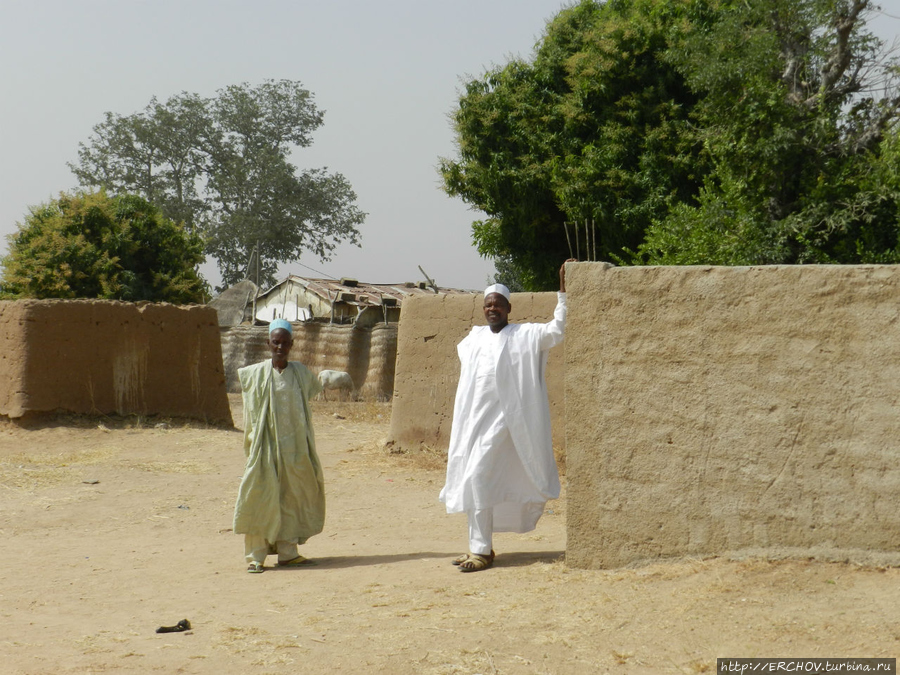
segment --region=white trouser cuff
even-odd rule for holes
[[[471,553],[481,555],[489,555],[492,550],[493,516],[493,508],[468,511],[469,539],[469,548]]]

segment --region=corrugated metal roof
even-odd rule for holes
[[[373,284],[362,282],[347,278],[339,280],[302,277],[295,275],[290,275],[272,287],[261,293],[259,297],[263,298],[276,291],[288,283],[295,283],[303,286],[310,292],[329,302],[337,301],[361,307],[389,304],[401,305],[404,298],[416,295],[454,295],[469,294],[474,291],[438,287],[437,291],[423,282],[419,283]],[[393,299],[393,302],[382,303],[382,298]]]

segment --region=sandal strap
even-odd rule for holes
[[[470,554],[467,560],[460,564],[460,570],[464,572],[469,572],[480,571],[488,568],[492,565],[495,555],[492,550],[491,553],[486,555],[480,554]]]

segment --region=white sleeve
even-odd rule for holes
[[[541,336],[541,350],[547,350],[563,341],[564,337],[565,326],[567,309],[566,304],[566,294],[562,292],[557,292],[557,303],[554,313],[553,319],[549,322],[542,325]]]

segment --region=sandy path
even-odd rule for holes
[[[0,427],[0,529],[8,554],[0,573],[0,672],[15,674],[72,673],[587,673],[713,673],[717,656],[894,657],[900,650],[900,571],[801,561],[682,560],[629,570],[589,571],[568,569],[562,560],[565,547],[565,499],[553,503],[534,534],[499,536],[495,543],[500,555],[493,570],[462,575],[448,561],[465,548],[465,519],[445,515],[436,498],[443,479],[440,469],[413,457],[386,455],[377,444],[388,433],[388,406],[316,403],[317,436],[326,474],[329,513],[325,532],[311,540],[303,553],[318,560],[316,568],[245,573],[241,539],[230,531],[233,502],[243,463],[239,432],[178,426],[48,426],[26,430],[8,424]],[[187,618],[193,623],[190,633],[156,634],[155,628]]]

